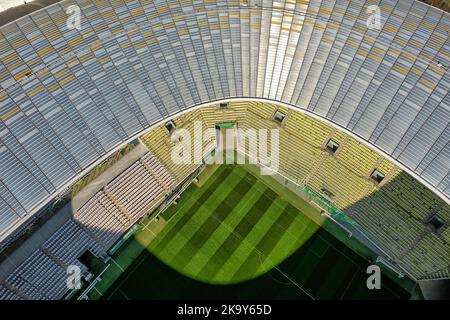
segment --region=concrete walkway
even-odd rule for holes
[[[75,212],[82,206],[96,193],[104,187],[111,181],[129,167],[135,162],[148,152],[148,150],[142,143],[138,143],[135,147],[113,165],[83,188],[71,201],[72,206],[72,210]]]

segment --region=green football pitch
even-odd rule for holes
[[[284,197],[276,192],[276,188],[249,172],[244,166],[222,165],[200,187],[193,183],[184,192],[178,202],[167,209],[160,220],[167,222],[152,238],[105,292],[103,299],[188,299],[203,298],[290,299],[407,299],[411,295],[395,282],[382,273],[382,290],[368,290],[366,284],[366,269],[369,264],[366,260],[311,219]],[[144,228],[151,229],[151,224]]]

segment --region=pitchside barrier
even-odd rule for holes
[[[323,198],[308,187],[304,186],[303,190],[308,196],[322,208],[323,208],[328,212],[327,216],[331,218],[337,224],[348,232],[350,237],[357,232],[363,236],[373,244],[376,248],[375,250],[371,249],[378,254],[377,261],[383,264],[398,274],[399,277],[403,277],[405,273],[401,267],[395,263],[391,257],[381,248],[381,244],[378,244],[372,239],[362,231],[358,224],[354,220],[347,216],[338,209],[331,204],[328,200]],[[345,224],[346,226],[342,225]]]
[[[97,283],[101,282],[102,278],[101,277],[107,270],[110,266],[110,264],[108,264],[103,270],[89,285],[78,297],[77,300],[87,300],[90,292],[95,286]],[[66,300],[70,299],[70,297],[66,297]]]
[[[185,190],[196,177],[201,173],[205,166],[204,164],[201,164],[197,169],[181,182],[177,188],[172,191],[172,192],[166,201],[159,206],[158,212],[155,217],[156,218],[157,217],[171,206],[171,205]]]
[[[139,227],[137,223],[136,223],[129,229],[125,235],[110,248],[108,252],[110,254],[108,255],[113,255],[126,241]]]
[[[313,200],[314,201],[323,208],[325,208],[331,216],[337,220],[345,222],[351,225],[356,225],[356,222],[349,217],[344,214],[330,203],[330,202],[322,197],[316,193],[311,189],[309,187],[305,186],[303,189],[304,192],[310,196]]]

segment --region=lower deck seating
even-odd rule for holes
[[[0,300],[22,300],[22,298],[4,286],[2,285],[0,285]]]
[[[423,279],[430,278],[432,279],[438,277],[449,277],[450,273],[449,266],[450,262],[448,254],[450,251],[450,245],[442,238],[432,233],[430,233],[424,237],[403,257],[402,262],[407,264],[416,274],[421,274]],[[442,252],[447,252],[447,255],[442,255]]]
[[[67,280],[66,270],[64,269],[51,259],[41,250],[37,250],[15,270],[12,274],[8,276],[5,282],[12,288],[17,290],[23,293],[25,298],[30,299],[58,299],[64,294],[67,288],[66,278]]]
[[[176,187],[176,182],[175,180],[171,175],[151,152],[149,152],[141,158],[141,161],[143,161],[157,178],[158,180],[162,182],[164,187],[167,189],[171,190]]]
[[[75,213],[75,218],[83,229],[92,237],[100,243],[105,251],[115,242],[139,219],[163,200],[166,194],[166,189],[173,189],[176,185],[176,180],[162,164],[158,160],[153,154],[147,153],[106,185],[103,189],[99,191]]]
[[[94,194],[74,215],[75,220],[68,220],[49,238],[44,242],[41,248],[37,250],[7,277],[4,284],[0,284],[0,300],[24,299],[60,299],[67,291],[66,276],[67,266],[74,265],[80,267],[82,274],[88,271],[86,266],[81,263],[78,259],[87,249],[97,256],[102,256],[123,234],[135,221],[144,215],[147,209],[156,205],[165,195],[165,189],[172,189],[176,187],[176,180],[153,154],[146,154],[118,176],[103,189]]]
[[[79,257],[82,254],[87,250],[90,250],[95,256],[101,256],[104,251],[104,249],[79,226],[74,220],[69,220],[43,244],[43,249],[51,254],[54,258],[59,260],[62,263],[67,266],[76,264]]]
[[[207,152],[211,151],[211,144],[214,144],[213,137],[207,137],[200,143],[195,143],[194,135],[195,125],[195,121],[189,121],[187,116],[182,117],[172,120],[177,129],[181,129],[189,134],[189,139],[181,141],[173,141],[172,136],[163,125],[156,128],[147,134],[143,135],[140,139],[149,150],[175,179],[178,183],[184,180],[193,172],[198,168],[200,164],[194,161],[194,154],[205,156]],[[185,157],[186,161],[174,161],[173,155],[180,158]],[[208,127],[204,121],[202,130],[210,129],[215,127]],[[185,149],[186,144],[189,149],[187,154],[181,149]]]
[[[120,175],[113,181],[104,188],[105,192],[110,194],[111,196],[124,211],[134,221],[141,217],[151,206],[155,200],[160,199],[165,193],[163,188],[147,169],[138,161],[131,166],[127,171]]]
[[[109,248],[122,234],[132,224],[127,218],[109,198],[105,195],[104,191],[100,191],[92,197],[84,206],[79,209],[75,215],[75,217],[86,230],[96,238],[102,244],[105,249]]]

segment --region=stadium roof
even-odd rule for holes
[[[389,158],[447,201],[450,197],[450,102],[449,87],[450,45],[448,40],[449,14],[417,1],[380,1],[382,28],[368,28],[367,7],[372,1],[319,1],[279,2],[267,0],[202,2],[156,1],[100,1],[78,0],[58,3],[0,27],[0,86],[4,89],[0,93],[0,234],[7,234],[111,152],[159,122],[190,108],[224,99],[260,99],[284,104],[320,118],[348,132]],[[82,8],[81,30],[67,28],[66,8],[75,3]]]
[[[8,9],[21,5],[22,5],[27,2],[26,1],[20,0],[2,0],[0,3],[0,12],[5,11]],[[30,0],[29,2],[31,2]]]
[[[61,0],[0,0],[0,26],[4,25],[8,23],[16,20],[35,11],[45,8]]]

